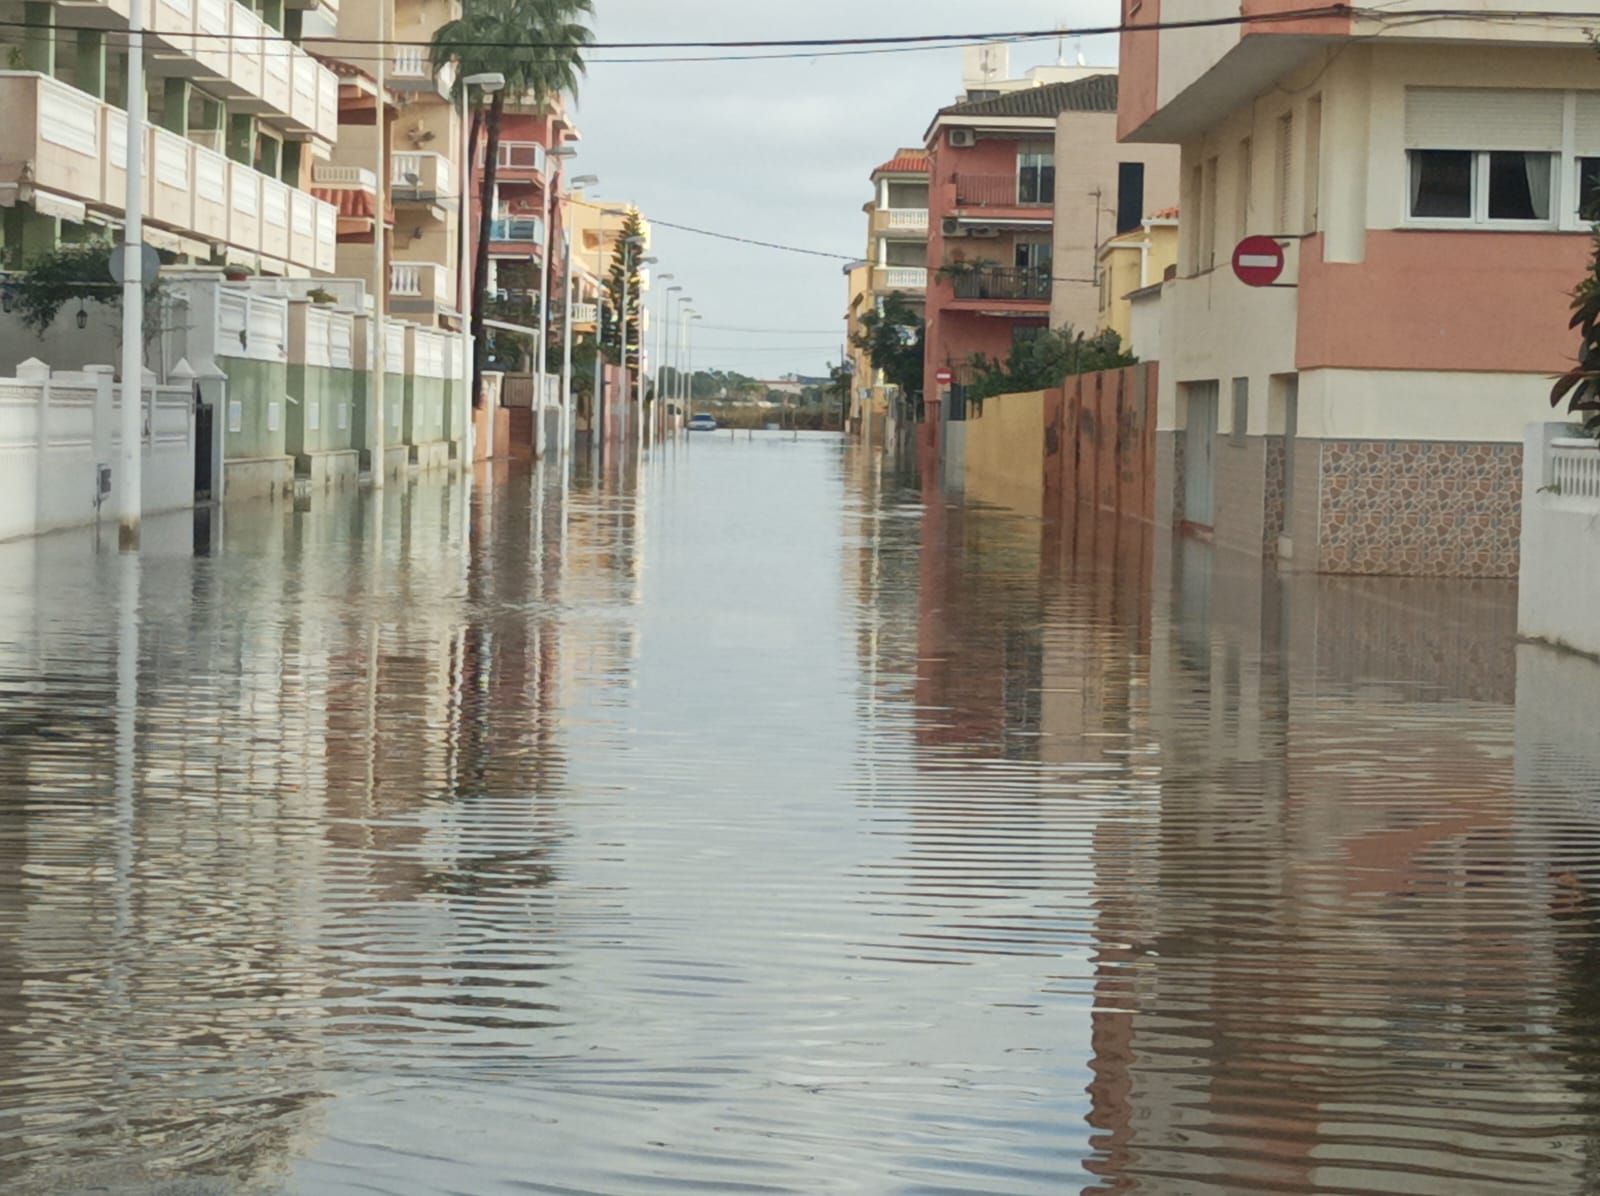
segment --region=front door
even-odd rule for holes
[[[1208,528],[1212,526],[1214,515],[1215,468],[1214,463],[1219,384],[1215,381],[1191,384],[1186,387],[1188,397],[1184,449],[1184,518],[1187,522]]]
[[[194,414],[194,496],[197,504],[208,503],[212,500],[214,487],[213,468],[214,408],[212,404],[202,400],[196,386]]]

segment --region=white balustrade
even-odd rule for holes
[[[1591,440],[1575,438],[1560,438],[1551,442],[1547,471],[1547,484],[1552,494],[1563,499],[1600,503],[1600,446]]]
[[[927,209],[889,209],[887,223],[890,228],[927,230],[929,223],[929,214]]]

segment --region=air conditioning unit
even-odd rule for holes
[[[945,218],[942,223],[943,236],[947,238],[966,236],[966,231],[957,218]]]
[[[1000,229],[996,227],[986,226],[977,226],[969,229],[967,235],[976,238],[984,238],[988,239],[997,238],[1001,235]]]
[[[954,128],[949,131],[949,144],[951,148],[974,148],[976,140],[975,130],[963,128]]]

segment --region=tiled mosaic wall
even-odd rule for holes
[[[1521,510],[1521,445],[1461,442],[1328,440],[1321,443],[1319,554],[1318,570],[1329,573],[1435,576],[1515,577],[1518,566]]]
[[[1276,557],[1279,536],[1285,529],[1285,503],[1286,469],[1285,440],[1281,434],[1264,437],[1264,466],[1265,476],[1262,551],[1270,560]]]

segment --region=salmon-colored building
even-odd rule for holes
[[[1176,201],[1176,158],[1166,146],[1120,146],[1117,141],[1118,78],[1111,68],[1046,68],[1067,78],[1004,90],[970,89],[972,97],[940,110],[924,136],[930,161],[926,356],[929,400],[948,400],[942,418],[961,419],[964,413],[963,391],[978,356],[1004,360],[1017,341],[1055,325],[1092,331],[1098,311],[1098,247],[1121,231],[1138,227],[1148,207]],[[942,367],[951,370],[955,382],[945,394],[933,380]]]
[[[1547,418],[1550,377],[1570,366],[1577,344],[1567,329],[1568,295],[1584,272],[1594,188],[1600,180],[1600,80],[1587,36],[1576,23],[1487,3],[1469,20],[1415,11],[1414,3],[1286,21],[1287,0],[1252,0],[1229,11],[1240,23],[1123,34],[1119,130],[1125,140],[1180,146],[1183,193],[1177,277],[1163,287],[1158,508],[1231,548],[1322,572],[1513,576],[1517,571],[1522,435],[1528,421]],[[1234,247],[1256,233],[1278,243],[1286,266],[1273,286],[1245,286],[1231,270]],[[1161,0],[1124,0],[1124,21],[1136,26],[1160,21]]]

